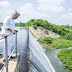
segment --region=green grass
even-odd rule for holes
[[[48,43],[48,37],[44,37],[46,38],[40,38],[39,40],[40,44],[41,42],[42,44],[45,48],[52,49],[67,48],[72,46],[72,41],[71,40],[67,40],[58,38],[50,38],[49,36],[49,41],[52,41],[50,42],[52,43]],[[46,41],[46,39],[47,39],[47,40]],[[50,39],[51,39],[52,40],[50,40]]]
[[[39,38],[39,42],[43,43],[44,44],[51,44],[54,39],[51,37],[46,37],[42,38]]]
[[[60,51],[57,55],[60,59],[62,61],[63,65],[65,68],[70,68],[68,69],[72,70],[72,49],[64,49]]]

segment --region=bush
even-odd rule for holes
[[[39,38],[39,42],[46,44],[51,44],[53,40],[53,38],[51,37],[47,37],[43,38]]]
[[[72,46],[72,41],[63,39],[56,39],[52,41],[54,42],[53,43],[48,45],[48,48],[55,49],[63,48],[67,48]]]
[[[63,63],[63,66],[66,68],[70,68],[68,69],[72,70],[72,49],[64,49],[60,51],[57,55]]]
[[[32,25],[34,29],[37,29],[37,26],[36,25]]]
[[[71,66],[70,64],[69,69],[72,70],[72,65]]]
[[[39,38],[39,42],[41,42],[42,43],[44,47],[48,48],[53,49],[65,48],[72,47],[72,41],[71,40],[67,40],[60,38],[62,37],[57,38],[45,37],[43,38]]]
[[[58,34],[63,36],[64,35],[67,33],[70,33],[70,31],[63,26],[56,25],[49,22],[45,20],[39,19],[29,19],[31,20],[26,23],[26,24],[30,26],[34,25],[43,27],[45,29],[50,30]]]
[[[63,37],[63,38],[68,40],[72,40],[72,33],[68,33],[64,36]]]

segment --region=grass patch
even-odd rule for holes
[[[42,43],[43,46],[50,49],[56,49],[63,48],[67,48],[72,46],[72,41],[71,40],[67,40],[59,38],[56,38],[46,37],[44,38],[39,38],[39,42]]]
[[[43,38],[39,38],[39,42],[43,43],[44,44],[52,44],[52,41],[55,40],[51,37],[45,37]]]
[[[72,46],[72,41],[63,39],[56,39],[52,41],[54,42],[53,43],[48,45],[49,48],[57,49],[62,48],[67,48]]]
[[[72,70],[72,49],[64,49],[60,51],[57,55],[63,63],[63,66],[66,68],[70,68],[68,69]]]

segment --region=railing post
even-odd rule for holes
[[[15,40],[16,52],[16,58],[17,56],[17,32],[15,30]]]
[[[8,54],[7,43],[7,38],[5,38],[5,48],[6,60],[6,72],[8,72]]]

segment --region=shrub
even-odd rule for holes
[[[63,36],[64,35],[67,33],[70,33],[70,30],[69,30],[63,26],[56,25],[49,22],[45,20],[39,19],[31,19],[31,20],[26,23],[26,24],[30,26],[34,25],[43,27],[45,29],[50,30],[58,34]]]
[[[72,33],[68,33],[64,36],[63,37],[63,38],[68,40],[72,40]]]
[[[37,29],[37,26],[36,25],[32,25],[34,29]]]
[[[66,68],[68,68],[72,70],[72,49],[64,49],[60,51],[57,55],[63,63],[63,66]]]
[[[39,42],[46,44],[51,44],[53,40],[53,38],[51,37],[47,37],[43,38],[39,38]]]

